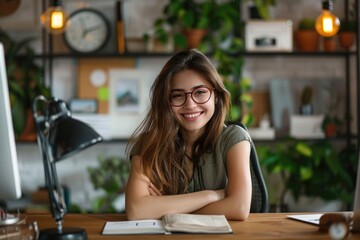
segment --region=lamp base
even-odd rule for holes
[[[88,240],[87,235],[85,230],[80,228],[63,228],[61,232],[56,228],[51,228],[49,229],[45,229],[40,231],[39,240]]]

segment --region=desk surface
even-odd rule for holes
[[[289,219],[286,218],[287,213],[267,213],[263,214],[250,214],[249,218],[245,221],[230,221],[230,224],[235,234],[211,235],[205,235],[201,234],[195,235],[190,235],[186,234],[186,239],[266,239],[329,239],[329,234],[319,231],[317,226]],[[88,235],[88,240],[113,239],[139,239],[139,235],[104,236],[100,234],[106,221],[117,221],[126,220],[126,216],[123,214],[67,214],[63,223],[64,227],[77,227],[85,229]],[[36,221],[38,224],[40,229],[51,228],[55,228],[55,223],[50,214],[26,214],[26,221],[31,222]],[[172,239],[184,239],[184,234],[176,234],[172,235],[142,235],[140,239],[157,239],[161,238]],[[356,234],[352,233],[349,239],[360,239],[360,233]]]

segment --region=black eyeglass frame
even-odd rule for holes
[[[189,93],[191,98],[195,103],[200,104],[204,104],[208,102],[211,98],[213,90],[214,92],[215,90],[215,88],[211,88],[207,86],[200,86],[196,88],[189,92],[187,92],[183,91],[185,95],[185,99],[183,103],[180,105],[175,105],[171,103],[171,94],[169,98],[170,104],[171,106],[176,107],[180,107],[184,105],[187,101],[187,96]],[[193,92],[201,88],[205,88],[209,90],[210,91],[210,95],[208,99],[204,102],[200,102],[196,101],[193,97]]]

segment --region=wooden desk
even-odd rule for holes
[[[250,215],[247,221],[229,221],[235,234],[211,235],[205,235],[201,234],[195,235],[184,234],[164,235],[134,235],[104,236],[100,234],[106,221],[115,221],[126,220],[126,216],[123,214],[66,214],[64,221],[64,227],[79,227],[85,229],[87,232],[89,240],[112,239],[160,239],[218,239],[218,240],[225,239],[316,239],[330,239],[329,235],[326,233],[318,231],[318,227],[313,225],[292,220],[286,218],[287,213],[268,213],[264,214],[250,214]],[[26,214],[27,218],[27,222],[37,221],[40,229],[51,228],[55,227],[55,223],[50,214],[37,214]],[[353,234],[347,239],[360,239],[360,233],[358,234]]]

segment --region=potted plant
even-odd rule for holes
[[[355,21],[348,19],[342,19],[341,22],[338,34],[339,45],[343,48],[348,51],[351,48],[355,41],[356,24]]]
[[[308,85],[303,88],[301,95],[300,110],[300,114],[303,115],[312,115],[313,113],[313,107],[312,102],[313,90],[311,86]]]
[[[295,42],[299,51],[304,51],[309,52],[318,51],[319,41],[319,34],[316,32],[315,27],[315,19],[311,18],[305,18],[299,21],[298,29],[294,34]]]
[[[102,190],[106,193],[104,195],[95,199],[92,204],[92,208],[93,212],[97,212],[101,213],[108,212],[116,212],[116,209],[114,205],[114,202],[119,195],[123,194],[125,190],[126,185],[130,172],[130,161],[117,156],[113,156],[109,157],[99,156],[98,161],[99,165],[96,167],[89,167],[88,171],[91,182],[95,189]]]
[[[336,137],[340,131],[342,127],[343,123],[343,121],[339,116],[339,111],[341,103],[341,96],[337,90],[339,89],[335,86],[326,86],[325,89],[328,93],[329,97],[329,102],[328,109],[326,113],[321,127],[324,132],[326,137],[331,138]]]
[[[21,41],[16,41],[5,32],[0,30],[0,41],[3,42],[5,49],[5,55],[11,107],[15,135],[18,140],[29,141],[35,141],[36,137],[31,108],[33,100],[36,96],[41,94],[48,98],[51,95],[50,90],[45,84],[43,76],[43,68],[36,63],[34,50],[30,47],[29,43],[35,39],[31,38],[27,38]]]
[[[339,200],[346,204],[351,204],[354,185],[356,178],[356,171],[349,171],[349,168],[356,166],[356,151],[346,151],[346,155],[347,159],[344,159],[344,152],[336,150],[329,141],[323,140],[309,143],[289,138],[287,141],[280,143],[275,146],[258,146],[257,149],[260,161],[269,176],[279,173],[282,183],[282,187],[278,198],[272,195],[273,204],[280,203],[282,206],[287,205],[286,198],[287,194],[291,194],[295,201],[299,200],[300,196],[305,196],[311,198],[319,198],[326,201]]]
[[[165,17],[157,19],[154,24],[155,32],[155,37],[165,44],[168,42],[170,37],[173,37],[175,46],[182,48],[196,48],[207,32],[209,19],[211,14],[216,11],[215,6],[212,0],[206,0],[202,2],[198,2],[193,0],[170,0],[163,10]],[[170,26],[173,31],[172,33],[166,30]]]
[[[249,0],[249,6],[250,18],[255,19],[269,19],[270,17],[270,7],[275,5],[276,4],[276,0]]]

